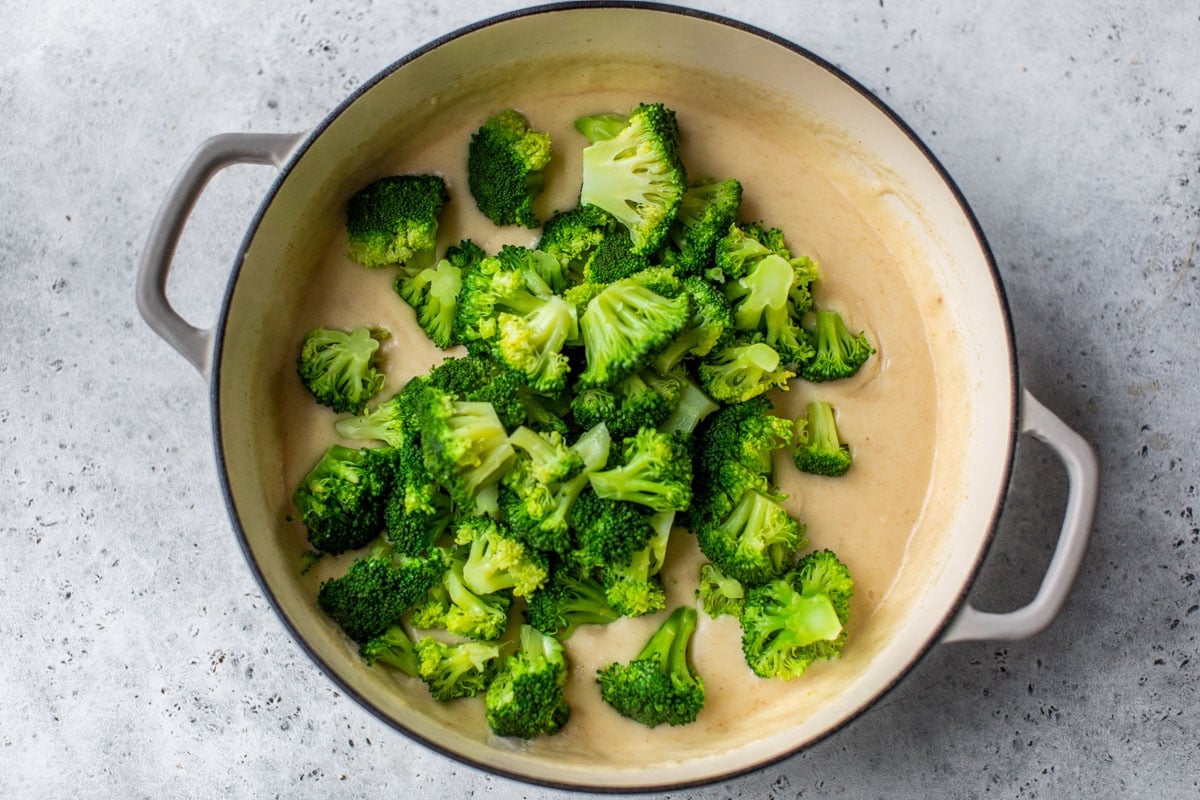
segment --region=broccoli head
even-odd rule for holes
[[[372,182],[351,197],[346,207],[346,224],[348,239],[348,256],[368,268],[396,264],[410,267],[431,258],[435,250],[440,213],[449,196],[444,180],[435,175],[402,175],[382,178]]]
[[[635,552],[645,548],[655,533],[640,505],[625,501],[602,498],[589,488],[581,493],[572,507],[570,515],[570,523],[576,534],[576,548],[570,555],[577,563],[588,569],[609,564],[623,564],[629,561]]]
[[[681,725],[694,722],[704,706],[706,693],[703,680],[695,671],[688,656],[688,648],[697,624],[697,614],[694,608],[682,606],[672,612],[650,638],[634,660],[626,664],[612,663],[598,672],[602,699],[621,714],[651,728],[660,724]]]
[[[728,231],[737,218],[742,196],[742,186],[736,179],[718,181],[707,179],[698,182],[683,193],[677,215],[670,231],[671,242],[674,246],[669,252],[670,263],[683,275],[701,275],[712,266],[717,243]]]
[[[810,381],[825,381],[851,377],[856,373],[869,356],[875,352],[863,331],[856,335],[850,333],[839,313],[831,310],[817,309],[815,330],[816,352],[810,361],[801,368],[801,376]]]
[[[406,418],[405,399],[398,393],[390,399],[380,403],[373,409],[365,412],[360,416],[343,417],[335,422],[335,430],[343,439],[366,441],[379,441],[391,447],[399,447],[408,440]]]
[[[395,286],[396,291],[414,310],[418,324],[436,345],[445,349],[457,343],[454,328],[458,299],[461,290],[463,270],[485,257],[483,251],[470,240],[464,240],[458,245],[448,249],[444,258],[435,265],[416,270],[411,274],[403,271],[397,279]]]
[[[692,475],[691,459],[683,439],[673,434],[663,433],[651,428],[642,428],[638,433],[625,439],[620,463],[608,469],[591,473],[589,479],[594,490],[601,497],[638,503],[656,511],[675,511],[686,510],[690,504],[692,495],[691,487]]]
[[[686,358],[705,356],[729,340],[734,331],[734,320],[732,310],[724,295],[707,280],[689,275],[681,280],[681,284],[692,300],[692,316],[687,327],[653,359],[654,368],[662,374],[670,372]]]
[[[379,366],[379,343],[391,335],[384,329],[363,327],[349,332],[333,329],[320,328],[312,329],[305,335],[297,361],[297,371],[302,382],[319,403],[328,406],[337,412],[361,413],[369,402],[383,387],[385,375]]]
[[[564,641],[581,625],[606,625],[620,618],[621,614],[608,603],[604,586],[593,574],[561,560],[551,571],[549,579],[543,586],[528,597],[524,614],[528,623],[539,631]]]
[[[549,395],[559,394],[565,386],[570,368],[570,361],[562,351],[565,344],[579,335],[576,307],[556,295],[552,295],[528,313],[520,315],[501,312],[497,318],[497,334],[495,340],[495,354],[498,360],[521,377],[526,384],[536,392]]]
[[[486,257],[463,270],[462,279],[453,331],[455,340],[465,345],[470,352],[490,351],[498,332],[498,316],[504,312],[520,316],[531,314],[543,305],[555,293],[540,271],[546,268],[543,259],[527,248],[506,245],[495,255]],[[548,259],[558,262],[547,254],[542,254]]]
[[[599,388],[582,390],[573,397],[570,405],[574,422],[584,429],[604,422],[614,437],[623,438],[633,435],[643,427],[658,427],[670,416],[674,409],[682,387],[678,376],[660,377],[650,369],[631,375],[607,389]]]
[[[426,554],[454,519],[453,501],[433,477],[425,463],[422,448],[415,440],[410,440],[395,450],[392,458],[393,480],[384,510],[384,521],[387,539],[396,551],[404,555],[417,556]]]
[[[659,427],[664,432],[688,436],[693,433],[701,421],[721,407],[714,400],[706,395],[694,381],[685,374],[672,373],[679,383],[680,388],[679,395],[671,414]]]
[[[486,690],[494,675],[501,653],[499,644],[475,641],[446,643],[430,637],[423,637],[416,644],[418,675],[427,685],[433,697],[443,702],[464,697],[473,697]]]
[[[583,176],[580,203],[598,206],[612,215],[628,229],[635,254],[654,253],[667,237],[678,211],[686,185],[686,173],[679,155],[679,134],[675,113],[661,104],[641,104],[632,110],[624,127],[612,137],[596,140],[583,150]]]
[[[795,373],[783,366],[780,353],[764,341],[750,344],[735,344],[714,351],[697,366],[697,375],[705,391],[714,399],[723,403],[733,403],[745,401],[775,389],[786,390]]]
[[[853,581],[845,565],[829,549],[809,553],[787,574],[748,591],[741,619],[743,652],[748,665],[759,677],[790,679],[799,677],[814,660],[838,658],[846,644],[850,600],[853,593]]]
[[[704,563],[699,570],[699,579],[696,595],[701,608],[713,619],[723,615],[740,616],[744,605],[745,597],[745,589],[741,582],[723,573],[718,566],[712,563]]]
[[[588,302],[580,318],[580,329],[584,345],[587,367],[579,376],[579,388],[607,387],[641,369],[691,322],[691,300],[687,293],[666,297],[643,285],[634,276],[609,284]]]
[[[511,590],[514,595],[525,597],[537,591],[548,579],[548,562],[544,554],[513,538],[506,524],[484,517],[475,517],[462,521],[455,530],[456,544],[469,546],[467,557],[462,569],[462,578],[468,588],[475,593],[485,595]]]
[[[806,543],[805,527],[790,515],[777,497],[751,488],[744,492],[724,518],[710,517],[698,521],[695,530],[700,550],[726,574],[748,585],[757,585],[777,576],[790,569],[795,552]]]
[[[797,446],[794,452],[794,460],[800,470],[812,474],[833,477],[844,475],[851,467],[852,457],[849,447],[840,441],[832,406],[826,401],[813,401],[808,404],[806,416],[797,420]]]
[[[806,332],[799,324],[799,318],[791,314],[791,294],[796,274],[792,266],[785,258],[772,253],[757,261],[743,277],[731,280],[725,286],[725,295],[732,308],[734,324],[739,336],[745,340],[765,342],[776,350],[785,364],[807,362],[813,355],[813,347]]]
[[[659,611],[666,606],[665,589],[656,571],[656,550],[649,544],[621,561],[609,562],[601,566],[600,573],[606,600],[611,607],[625,616],[635,617]]]
[[[419,627],[440,627],[453,634],[481,641],[494,641],[503,634],[507,626],[510,597],[505,594],[476,592],[468,585],[464,575],[466,559],[453,552],[447,557],[448,565],[442,577],[444,596],[436,597],[434,605],[440,605],[439,613],[424,613]]]
[[[514,455],[514,450],[493,406],[486,402],[461,401],[431,385],[427,385],[422,392],[418,418],[425,463],[435,480],[447,489],[454,500],[465,507],[472,506],[481,489],[494,484],[502,477]]]
[[[469,188],[479,209],[489,220],[498,225],[521,225],[535,229],[541,224],[534,211],[534,202],[544,185],[544,171],[551,159],[551,140],[547,134],[532,130],[526,117],[514,109],[505,109],[487,120],[472,137],[468,149],[467,167]]]
[[[518,650],[506,658],[488,689],[485,698],[486,719],[492,731],[501,736],[530,739],[539,734],[554,734],[566,724],[571,712],[564,691],[568,671],[566,657],[560,642],[529,625],[521,625]]]
[[[323,582],[318,591],[318,604],[355,642],[364,642],[381,633],[397,621],[403,613],[423,598],[431,586],[442,578],[446,568],[446,563],[440,550],[433,550],[425,557],[409,557],[397,555],[387,545],[379,545],[368,555],[356,559],[342,576]]]
[[[321,457],[293,493],[293,502],[307,530],[309,543],[319,551],[334,554],[363,547],[380,533],[384,525],[384,506],[392,482],[392,463],[385,450],[347,448],[341,445],[332,445]]]
[[[418,659],[415,644],[401,625],[392,625],[378,635],[362,643],[359,650],[360,656],[368,666],[380,663],[400,671],[412,677],[418,677]]]

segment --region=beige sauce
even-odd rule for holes
[[[776,396],[778,414],[795,417],[813,397],[833,402],[843,437],[853,448],[856,464],[845,478],[827,479],[800,474],[780,453],[777,471],[791,510],[807,525],[812,548],[832,547],[848,564],[857,581],[847,658],[855,649],[855,633],[869,625],[902,567],[906,546],[921,516],[931,472],[936,413],[935,376],[926,330],[930,288],[910,284],[910,274],[885,245],[860,195],[850,199],[821,157],[820,129],[799,127],[781,111],[778,119],[752,95],[728,102],[729,86],[688,84],[662,72],[620,91],[595,91],[584,74],[562,74],[557,87],[500,88],[495,106],[439,108],[436,126],[396,144],[394,162],[382,165],[378,174],[433,171],[445,176],[452,196],[439,233],[443,247],[469,235],[491,253],[502,243],[534,244],[537,231],[495,228],[476,211],[465,182],[465,141],[486,115],[512,104],[553,137],[554,158],[538,208],[543,218],[577,203],[582,138],[571,125],[579,114],[628,109],[640,101],[661,101],[676,110],[682,133],[684,158],[691,177],[738,178],[744,185],[743,220],[762,220],[782,228],[794,253],[811,255],[822,265],[816,302],[841,310],[850,327],[865,329],[879,351],[855,379],[827,384],[794,381],[790,391]],[[600,702],[594,672],[611,661],[631,659],[663,615],[620,621],[606,628],[582,628],[566,643],[573,670],[568,692],[574,715],[562,734],[535,743],[544,753],[603,754],[637,763],[649,750],[684,758],[716,732],[735,743],[804,715],[805,701],[836,691],[829,677],[843,662],[815,664],[801,679],[791,682],[758,680],[740,658],[740,627],[729,617],[713,620],[701,614],[692,654],[708,689],[708,702],[695,725],[650,730],[621,717]],[[389,375],[383,398],[444,357],[412,322],[412,312],[391,289],[394,270],[366,270],[343,257],[344,240],[334,237],[288,335],[298,344],[308,327],[381,325],[394,334],[383,348]],[[333,414],[316,405],[298,382],[290,363],[280,366],[278,419],[290,421],[282,433],[285,483],[289,492],[334,439]],[[689,533],[676,529],[665,579],[671,605],[693,602],[694,576],[702,559]],[[327,558],[310,578],[313,584],[340,571],[344,562]],[[305,547],[303,528],[292,522],[297,553]],[[477,708],[463,704],[460,712],[483,723]],[[400,679],[401,686],[423,692],[421,685]]]

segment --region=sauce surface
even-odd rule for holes
[[[905,562],[906,549],[921,520],[930,481],[938,413],[935,366],[927,330],[933,288],[891,251],[869,191],[847,190],[844,173],[825,159],[827,132],[815,123],[798,125],[799,112],[772,108],[767,98],[733,94],[743,88],[642,71],[620,90],[597,90],[583,73],[532,86],[500,84],[481,106],[478,98],[441,105],[434,125],[410,129],[375,176],[430,171],[445,177],[452,197],[442,217],[439,250],[468,236],[490,253],[505,243],[534,246],[540,231],[497,227],[478,214],[466,185],[466,140],[490,113],[515,106],[554,141],[554,156],[537,209],[542,219],[577,204],[584,139],[571,125],[579,115],[629,109],[639,102],[663,102],[677,112],[688,177],[738,178],[745,188],[741,218],[782,228],[793,253],[817,259],[822,274],[814,289],[817,305],[840,310],[850,328],[865,330],[878,351],[854,378],[821,385],[794,379],[789,391],[773,393],[777,415],[796,418],[812,398],[833,403],[842,437],[854,450],[855,464],[844,478],[829,479],[800,474],[782,450],[775,470],[790,511],[807,526],[810,548],[831,548],[847,563],[856,581],[847,651],[841,661],[814,664],[798,681],[767,681],[754,676],[741,659],[740,628],[733,618],[710,619],[702,613],[691,653],[708,691],[707,705],[694,725],[649,729],[621,717],[601,702],[594,673],[610,661],[631,659],[667,612],[579,630],[566,643],[572,670],[568,691],[573,717],[561,733],[529,744],[496,741],[499,747],[535,747],[548,756],[645,760],[651,752],[680,759],[711,749],[714,737],[733,747],[788,724],[839,690],[839,670],[854,657],[859,633],[869,629]],[[395,269],[367,270],[344,257],[345,239],[334,235],[310,279],[292,329],[281,333],[297,347],[310,327],[382,326],[393,334],[382,346],[389,381],[377,399],[386,398],[445,357],[413,322],[412,311],[392,290]],[[283,363],[277,377],[278,419],[289,421],[280,432],[283,482],[287,496],[336,437],[333,412],[317,405],[295,376],[293,363]],[[689,532],[676,528],[664,577],[669,608],[694,601],[695,574],[704,559]],[[456,701],[446,715],[472,720],[487,737],[480,701]],[[313,585],[342,571],[347,559],[325,558],[308,578]],[[292,522],[296,553],[306,548],[302,525]],[[397,677],[404,692],[423,693],[421,683]]]

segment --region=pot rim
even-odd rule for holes
[[[294,641],[313,663],[344,693],[387,726],[435,752],[480,771],[532,785],[565,791],[610,794],[639,794],[695,788],[744,776],[788,759],[843,730],[885,697],[927,657],[963,606],[994,541],[998,520],[1011,484],[1019,426],[1021,390],[1011,312],[995,258],[977,218],[963,194],[944,166],[912,128],[871,90],[837,66],[803,46],[754,25],[699,9],[635,0],[607,0],[600,2],[564,0],[506,12],[469,23],[419,46],[374,75],[335,106],[303,139],[285,161],[260,203],[235,256],[214,329],[212,377],[210,383],[211,424],[220,488],[241,550],[259,586]],[[778,45],[818,66],[871,103],[916,147],[951,193],[983,255],[1001,313],[1012,395],[1009,401],[1011,423],[997,500],[987,523],[987,531],[975,561],[965,573],[961,588],[921,649],[872,696],[832,728],[794,748],[710,777],[632,787],[593,786],[546,779],[496,766],[456,752],[388,717],[331,668],[302,636],[297,625],[286,614],[254,556],[233,497],[221,434],[221,368],[226,326],[230,305],[247,252],[267,211],[296,163],[345,110],[385,79],[409,63],[459,38],[500,23],[541,14],[606,9],[668,13],[725,26]]]

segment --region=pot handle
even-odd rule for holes
[[[1082,563],[1092,526],[1098,495],[1098,459],[1092,446],[1026,390],[1022,398],[1022,432],[1032,435],[1052,448],[1064,463],[1069,481],[1068,499],[1058,543],[1039,589],[1033,601],[1024,607],[1009,613],[990,613],[980,611],[967,603],[940,639],[943,643],[977,640],[1015,640],[1031,637],[1046,628],[1060,612]]]
[[[213,329],[196,328],[178,314],[167,298],[166,285],[174,254],[189,214],[211,178],[222,169],[235,164],[260,164],[281,167],[304,134],[226,133],[205,140],[191,156],[176,178],[152,225],[140,262],[136,282],[136,298],[139,311],[152,330],[188,360],[207,380],[211,364]]]

